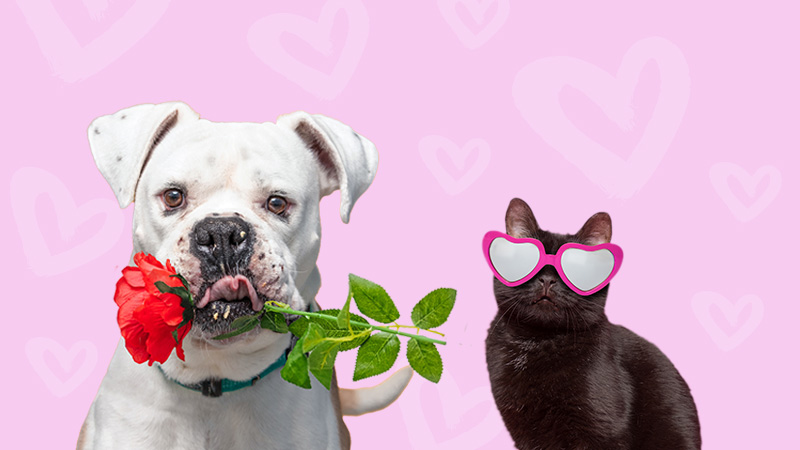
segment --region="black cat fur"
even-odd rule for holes
[[[552,266],[547,266],[534,277],[520,286],[509,287],[494,279],[494,291],[499,309],[486,338],[486,358],[495,402],[517,447],[522,450],[603,450],[607,449],[666,450],[700,449],[701,441],[697,411],[688,386],[668,358],[654,345],[624,327],[609,323],[604,311],[609,286],[589,296],[581,296],[569,289]],[[510,202],[506,216],[506,234],[519,238],[535,238],[541,240],[548,254],[555,254],[559,247],[569,241],[594,246],[611,240],[611,220],[607,213],[594,214],[576,235],[555,234],[540,229],[529,206],[519,198]],[[546,293],[551,302],[539,301]]]

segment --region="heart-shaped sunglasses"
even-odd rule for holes
[[[541,241],[530,238],[516,238],[497,231],[489,231],[483,238],[483,248],[485,257],[495,276],[504,284],[511,287],[520,285],[531,279],[546,265],[552,265],[566,285],[575,292],[585,296],[593,294],[607,285],[620,268],[623,257],[622,249],[617,245],[608,243],[590,246],[574,243],[568,243],[561,246],[555,255],[547,254]]]

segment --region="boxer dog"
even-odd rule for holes
[[[312,389],[306,390],[285,381],[280,376],[281,359],[292,346],[292,336],[259,328],[221,342],[212,338],[231,330],[231,321],[261,309],[267,300],[281,301],[296,310],[313,310],[321,279],[316,263],[320,247],[319,198],[341,190],[340,217],[347,224],[353,204],[372,182],[379,162],[375,145],[344,124],[324,116],[297,112],[279,117],[276,123],[216,123],[202,119],[187,105],[175,102],[131,107],[93,121],[88,131],[91,149],[98,168],[109,183],[122,209],[134,201],[133,252],[148,252],[161,261],[168,259],[190,284],[196,307],[192,329],[184,340],[185,362],[173,355],[163,364],[137,365],[120,341],[79,435],[78,449],[349,449],[351,440],[341,414],[357,415],[381,409],[395,400],[410,380],[411,370],[404,367],[379,386],[358,390],[337,389],[335,374],[329,391],[312,378]]]

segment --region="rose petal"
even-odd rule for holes
[[[152,271],[149,275],[145,277],[145,287],[151,294],[156,296],[162,293],[155,285],[157,281],[163,282],[169,286],[174,287],[183,288],[181,281],[176,277],[171,277],[172,274],[164,270],[157,269]]]
[[[181,323],[183,319],[183,313],[184,309],[180,305],[180,298],[171,294],[166,294],[165,296],[175,297],[177,300],[176,305],[177,307],[169,305],[164,305],[166,306],[161,313],[161,317],[164,322],[170,326],[175,327]]]
[[[137,266],[141,268],[145,275],[149,272],[154,269],[164,269],[164,266],[152,255],[141,252],[134,255],[134,262]]]
[[[130,266],[123,268],[122,273],[124,278],[128,284],[134,287],[144,287],[145,283],[144,277],[141,270],[139,268]]]
[[[185,337],[191,329],[191,321],[188,324],[178,329],[178,344],[176,347],[176,353],[179,359],[185,360],[184,352],[182,346],[183,341]]]
[[[126,348],[136,362],[140,364],[148,360],[149,356],[150,356],[146,348],[146,342],[149,335],[143,331],[142,325],[136,322],[129,322],[125,327],[121,327],[121,333],[125,341]]]
[[[150,353],[149,366],[154,362],[164,363],[168,359],[176,345],[176,344],[171,332],[158,333],[150,334],[147,340],[147,351]]]
[[[117,283],[114,298],[115,302],[118,306],[122,306],[130,301],[134,301],[137,305],[143,303],[145,298],[151,295],[143,288],[131,287],[126,281],[125,278],[121,278]]]

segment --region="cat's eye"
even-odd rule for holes
[[[266,208],[271,212],[277,215],[282,215],[286,212],[288,205],[287,200],[283,197],[274,195],[269,197],[266,203]]]
[[[162,199],[164,203],[169,209],[173,209],[181,207],[185,202],[185,195],[183,191],[175,188],[172,188],[167,190],[162,193]]]

